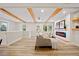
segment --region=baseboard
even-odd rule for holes
[[[69,40],[68,39],[64,39],[57,37],[56,38],[65,42],[69,42]]]
[[[72,42],[70,43],[73,45],[79,47],[79,45]]]
[[[19,38],[13,41],[6,45],[9,46],[14,43],[22,39],[22,37]]]
[[[6,48],[8,46],[2,45],[0,45],[0,48]]]

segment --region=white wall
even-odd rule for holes
[[[10,21],[9,19],[6,19],[2,17],[0,17],[0,21],[8,23],[7,24],[7,31],[22,31],[22,25],[21,27],[22,23]]]
[[[79,46],[79,29],[78,31],[76,30],[71,30],[71,37],[70,41],[75,45]],[[75,22],[71,20],[71,28],[75,28],[76,25],[79,25],[79,22]],[[73,16],[75,16],[77,15],[72,13],[71,15],[71,19],[75,17]]]
[[[29,23],[26,23],[26,30],[27,34],[25,34],[29,36],[27,37],[32,37],[37,35],[38,34],[36,30],[37,29],[37,25],[40,25],[40,32],[43,33],[44,33],[43,29],[43,25],[50,25],[51,24],[52,25],[52,29],[55,27],[53,27],[53,23],[51,23],[50,22],[46,24],[43,22],[39,22],[35,23],[31,22],[27,22]],[[53,30],[52,31],[53,34]]]
[[[1,31],[0,34],[0,40],[2,38],[3,39],[1,45],[7,45],[19,39],[21,39],[23,34],[22,29],[22,23],[14,22],[9,20],[2,17],[0,17],[0,21],[5,22],[8,24],[7,29],[7,31]]]
[[[22,32],[0,32],[0,38],[2,38],[3,39],[1,45],[4,46],[11,44],[16,41],[21,39],[22,37]]]
[[[37,36],[37,30],[36,32],[37,25],[40,25],[40,32],[44,33],[43,29],[43,25],[46,23],[42,22],[36,22],[38,23],[31,22],[27,22],[26,25],[26,31],[24,31],[23,33],[22,28],[23,23],[14,22],[9,20],[2,17],[0,17],[0,21],[7,22],[8,26],[7,28],[7,32],[0,32],[0,36],[3,40],[1,45],[5,45],[10,44],[10,43],[15,41],[20,38],[24,37],[28,37],[29,38]],[[53,27],[53,23],[52,23],[48,22],[50,23],[45,24],[48,25],[52,24],[52,29]],[[52,31],[53,33],[53,30]]]
[[[70,41],[75,45],[79,46],[79,31],[72,30],[71,35],[71,40]]]
[[[54,28],[55,26],[54,31],[55,30],[54,33],[55,37],[66,40],[67,41],[71,40],[70,39],[70,29],[69,31],[70,27],[70,14],[67,14],[66,16],[61,19],[60,19],[56,21],[55,22]],[[66,26],[66,28],[69,30],[61,29],[55,29],[56,28],[56,23],[61,21],[64,20],[65,20]],[[66,32],[66,38],[56,35],[56,31],[61,32]]]
[[[75,45],[79,46],[79,31],[75,30],[72,30],[73,27],[74,29],[76,25],[79,25],[79,22],[75,22],[71,20],[74,16],[74,14],[72,13],[68,14],[67,13],[66,17],[59,20],[55,21],[55,24],[60,21],[65,19],[66,21],[66,26],[67,30],[59,29],[55,29],[54,35],[59,38],[63,39],[68,40]],[[64,38],[56,35],[56,31],[60,31],[64,32],[62,31],[66,32],[66,36],[68,37]]]

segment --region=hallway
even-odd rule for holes
[[[73,46],[72,45],[68,43],[64,44],[64,43],[60,41],[60,43],[58,40],[58,45],[57,50],[51,50],[47,49],[37,50],[34,49],[35,43],[36,40],[33,38],[31,39],[22,39],[7,47],[0,47],[0,55],[5,56],[40,56],[38,55],[43,56],[43,55],[48,56],[61,56],[62,55],[63,56],[68,55],[66,56],[72,55],[70,56],[75,55],[73,56],[77,55],[75,56],[79,55],[79,47]]]

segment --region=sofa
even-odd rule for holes
[[[47,39],[40,35],[39,36],[38,35],[36,39],[35,50],[36,50],[40,48],[48,48],[52,49],[52,44],[50,39]]]

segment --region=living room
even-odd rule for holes
[[[17,3],[14,4],[0,4],[0,33],[0,46],[2,53],[0,54],[5,55],[9,54],[7,53],[13,53],[12,56],[13,55],[19,55],[18,50],[19,49],[23,48],[24,50],[25,51],[20,51],[22,52],[26,51],[26,53],[25,54],[21,53],[23,54],[20,53],[20,55],[53,55],[53,50],[57,51],[56,50],[60,51],[60,50],[64,49],[65,45],[70,46],[67,48],[72,47],[71,49],[78,50],[79,49],[77,49],[72,46],[77,46],[78,48],[79,44],[78,42],[79,36],[78,37],[79,31],[79,19],[78,17],[79,13],[79,9],[78,4],[53,4],[53,7],[52,4],[42,4],[44,3],[38,4],[21,4],[17,5]],[[79,53],[74,52],[73,54],[72,54],[73,50],[69,53],[70,52],[66,52],[69,50],[68,48],[67,51],[65,52],[62,51],[62,52],[63,53],[55,52],[60,54],[57,54],[54,53],[54,55],[68,55],[68,54],[71,55],[75,55],[79,54]],[[5,46],[7,49],[5,50],[12,49],[16,49],[16,51],[11,52],[9,51],[5,53],[4,54],[5,48],[4,50]],[[46,50],[46,51],[45,52],[41,52],[41,50],[40,53],[35,51],[36,50],[40,50],[40,48],[40,46],[42,46],[41,48],[46,48],[44,49],[43,50],[43,51]],[[32,47],[32,52],[30,52],[30,50]],[[50,51],[51,49],[49,48],[52,48],[52,50],[50,53]],[[48,50],[45,49],[48,48],[49,50]],[[18,53],[14,53],[12,52],[16,52]],[[26,48],[28,50],[25,50]],[[48,51],[49,51],[49,53],[47,52]],[[47,54],[44,53],[46,52]],[[64,53],[68,53],[66,54]]]

